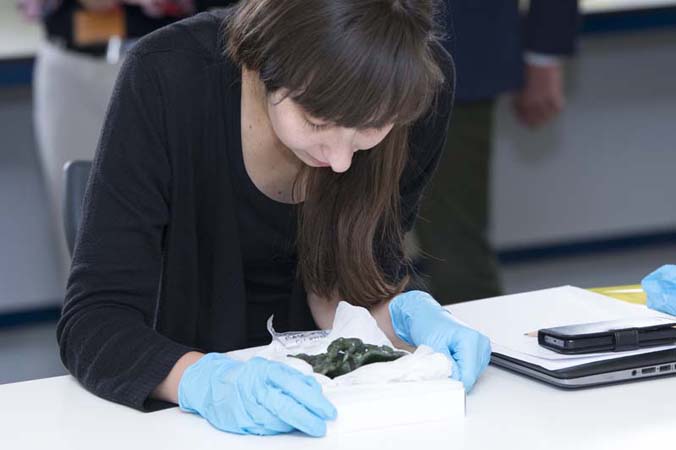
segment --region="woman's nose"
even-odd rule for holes
[[[352,158],[355,151],[354,142],[356,130],[348,129],[342,129],[337,140],[335,140],[334,145],[324,147],[323,153],[326,161],[329,163],[333,171],[339,173],[347,171],[351,165]]]
[[[330,149],[325,149],[323,153],[326,161],[330,164],[331,168],[334,172],[341,173],[346,171],[350,168],[353,152],[351,145],[344,145],[339,147],[334,147]]]

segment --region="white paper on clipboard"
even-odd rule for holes
[[[494,352],[535,364],[549,370],[556,370],[604,360],[661,350],[676,348],[676,344],[632,351],[579,355],[565,355],[540,347],[536,337],[524,335],[528,332],[540,329],[579,323],[637,318],[659,317],[673,319],[673,317],[650,309],[642,305],[636,305],[616,300],[603,295],[572,286],[564,286],[553,288],[445,306],[452,314],[490,338]]]

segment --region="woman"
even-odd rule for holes
[[[200,414],[222,431],[271,435],[296,429],[320,437],[336,412],[313,379],[282,365],[258,358],[242,364],[219,353],[269,342],[264,321],[273,313],[277,328],[295,330],[330,327],[339,299],[369,308],[381,328],[398,347],[426,344],[448,355],[454,363],[454,376],[470,388],[489,360],[490,348],[487,338],[460,325],[428,295],[418,291],[403,293],[409,279],[402,251],[402,234],[411,229],[420,195],[439,157],[451,108],[452,63],[436,41],[433,0],[315,0],[309,9],[307,0],[250,0],[218,13],[202,14],[158,31],[137,44],[127,58],[116,87],[93,166],[63,312],[57,332],[64,364],[89,390],[105,398],[145,411],[177,403],[183,410]]]

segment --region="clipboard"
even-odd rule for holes
[[[489,337],[493,345],[492,364],[560,388],[579,388],[676,375],[676,345],[672,345],[634,350],[623,353],[612,352],[577,355],[565,355],[540,347],[536,337],[526,331],[535,329],[550,328],[567,324],[656,317],[674,321],[674,317],[650,310],[641,305],[633,305],[573,286],[563,286],[450,305],[446,307],[455,317]]]

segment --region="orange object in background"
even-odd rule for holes
[[[126,34],[126,24],[124,12],[120,6],[106,11],[94,11],[80,10],[75,12],[73,16],[73,42],[78,46],[87,46],[105,44],[113,37],[125,38]]]

